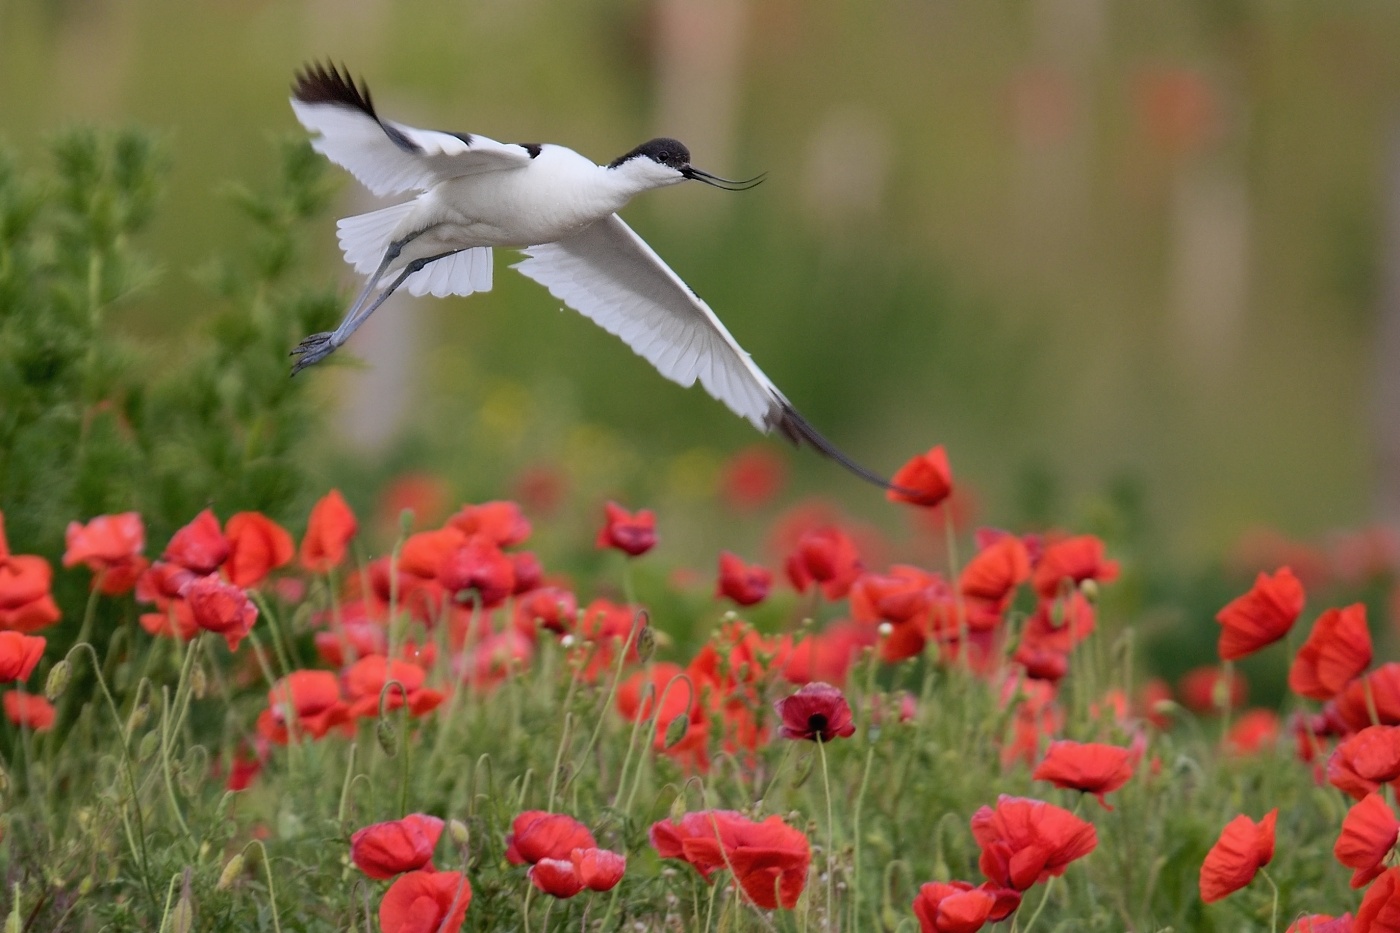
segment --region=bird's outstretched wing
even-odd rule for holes
[[[312,147],[349,171],[373,193],[380,196],[427,189],[447,178],[524,167],[540,151],[538,146],[501,143],[480,135],[418,129],[381,119],[375,111],[368,88],[362,81],[358,87],[347,73],[328,65],[310,64],[296,78],[290,103],[300,123],[317,135]]]
[[[512,267],[547,288],[556,298],[620,338],[668,378],[688,388],[698,380],[707,392],[765,433],[776,429],[794,443],[807,443],[870,482],[888,489],[889,481],[855,463],[811,427],[745,352],[715,314],[618,215],[614,214],[561,241],[525,248],[527,258]]]

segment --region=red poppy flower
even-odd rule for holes
[[[485,636],[467,656],[466,668],[469,673],[469,682],[479,690],[488,691],[498,686],[508,678],[517,676],[530,668],[533,659],[534,645],[530,638],[516,630],[512,629]]]
[[[1099,743],[1084,743],[1065,740],[1052,743],[1032,775],[1033,779],[1049,781],[1057,787],[1094,794],[1105,809],[1113,809],[1104,801],[1104,795],[1123,787],[1133,775],[1135,765],[1132,749]]]
[[[971,830],[982,851],[978,864],[984,875],[998,886],[1024,891],[1036,883],[1062,874],[1070,863],[1091,853],[1097,844],[1096,827],[1060,807],[1038,800],[1000,795],[995,809],[983,806],[971,818]]]
[[[933,882],[922,885],[912,905],[922,933],[976,933],[988,921],[996,903],[995,895],[961,881],[943,883]]]
[[[1364,886],[1384,871],[1386,859],[1400,837],[1400,823],[1381,794],[1371,793],[1351,807],[1343,821],[1339,837],[1334,846],[1334,855],[1341,864],[1354,870],[1351,886],[1356,889]]]
[[[631,662],[638,660],[637,638],[632,629],[640,627],[638,611],[632,607],[617,604],[605,599],[595,599],[583,610],[573,634],[584,643],[574,648],[575,656],[588,659],[580,675],[586,682],[592,682],[615,665],[615,653],[625,641],[628,645],[626,661]]]
[[[73,567],[80,563],[86,565],[94,574],[93,586],[105,595],[114,596],[128,592],[149,563],[141,554],[145,545],[145,529],[139,513],[129,512],[113,515],[102,515],[95,517],[85,525],[70,521],[65,534],[66,548],[62,566]]]
[[[210,509],[205,509],[173,535],[162,556],[163,560],[178,565],[196,575],[204,575],[212,573],[222,565],[228,556],[230,548],[229,542],[220,529],[219,521]]]
[[[1331,755],[1327,764],[1327,778],[1329,782],[1358,800],[1378,790],[1381,785],[1400,779],[1400,726],[1368,726],[1341,742]]]
[[[797,684],[820,682],[839,684],[844,683],[856,651],[862,646],[870,643],[869,633],[849,623],[835,623],[822,632],[809,635],[781,650],[782,657],[781,668],[784,679]]]
[[[1048,542],[1033,570],[1032,585],[1041,597],[1050,598],[1059,594],[1062,583],[1067,579],[1076,587],[1087,579],[1106,584],[1117,578],[1119,571],[1118,562],[1104,559],[1104,543],[1095,535],[1081,535]]]
[[[485,539],[500,548],[506,548],[525,542],[533,530],[516,502],[502,500],[488,502],[477,505],[466,505],[446,522],[447,526],[456,528],[468,536]]]
[[[1285,933],[1353,933],[1354,927],[1354,919],[1349,911],[1340,917],[1333,917],[1329,915],[1318,914],[1306,915],[1299,918],[1286,929]]]
[[[739,557],[727,551],[721,551],[719,559],[719,575],[716,595],[727,597],[741,606],[750,606],[761,602],[770,592],[772,581],[772,573],[762,566],[755,564],[747,564]]]
[[[539,587],[543,581],[544,569],[536,554],[529,551],[518,551],[507,555],[512,564],[515,582],[511,594],[517,596],[525,594]]]
[[[402,874],[385,893],[379,906],[379,920],[382,933],[459,933],[473,894],[468,879],[460,872],[436,872],[420,870]]]
[[[507,849],[505,855],[512,864],[534,864],[543,859],[569,860],[573,850],[596,848],[597,844],[591,832],[582,823],[570,816],[542,811],[525,811],[518,815],[512,823],[512,832],[506,836]]]
[[[1287,566],[1280,568],[1272,577],[1261,572],[1250,591],[1232,601],[1217,613],[1216,621],[1223,627],[1219,638],[1218,653],[1223,660],[1235,660],[1245,657],[1283,637],[1288,633],[1301,612],[1305,597],[1302,584]]]
[[[963,569],[959,579],[959,587],[965,596],[993,603],[1000,603],[1009,597],[1016,587],[1031,577],[1030,555],[1023,541],[1015,535],[1002,535],[991,542],[974,556]]]
[[[1244,705],[1248,695],[1248,686],[1244,675],[1235,670],[1228,684],[1224,680],[1224,670],[1218,666],[1208,665],[1190,669],[1181,679],[1178,686],[1182,704],[1188,709],[1199,714],[1218,714],[1224,706],[1233,709]]]
[[[775,703],[775,709],[782,721],[779,735],[786,738],[828,742],[837,737],[850,737],[855,731],[851,709],[844,695],[838,688],[824,682],[814,682],[803,686],[799,691]]]
[[[0,513],[0,628],[23,632],[31,632],[54,623],[62,616],[51,595],[52,570],[48,561],[41,557],[30,555],[11,555],[4,531],[3,513]]]
[[[608,891],[619,882],[625,871],[625,857],[611,851],[595,848],[575,848],[568,859],[544,858],[533,864],[527,872],[527,877],[539,889],[560,899],[573,897],[585,888],[597,891]]]
[[[386,879],[404,872],[428,867],[444,826],[444,820],[433,816],[415,813],[401,819],[373,824],[356,831],[351,838],[351,859],[369,878]]]
[[[290,733],[288,723],[294,720],[298,734],[320,739],[333,727],[349,722],[348,708],[342,698],[337,678],[332,672],[316,670],[297,670],[278,680],[269,691],[268,698],[269,708],[261,713],[257,722],[257,733],[276,744],[288,744]]]
[[[1370,664],[1373,656],[1371,637],[1367,626],[1365,605],[1358,603],[1342,609],[1328,609],[1317,620],[1308,638],[1296,655],[1289,673],[1289,685],[1296,693],[1309,698],[1326,701],[1337,695],[1354,678],[1360,675]]]
[[[47,640],[41,636],[31,636],[11,631],[0,631],[0,682],[25,681],[29,678],[42,656]]]
[[[665,820],[653,824],[649,832],[650,841],[661,857],[681,859],[692,865],[708,882],[716,871],[731,868],[736,883],[752,902],[763,909],[794,908],[805,887],[811,860],[810,845],[804,833],[786,824],[781,817],[773,815],[760,822],[753,821],[734,811],[709,810],[686,813],[678,823]]]
[[[299,558],[302,567],[314,573],[325,573],[341,563],[347,551],[349,542],[357,532],[358,526],[355,516],[339,491],[334,488],[317,502],[310,513],[307,530],[300,547]]]
[[[0,700],[7,718],[16,725],[25,727],[35,732],[45,732],[52,728],[56,720],[56,711],[52,704],[42,696],[16,690],[6,691]]]
[[[735,511],[748,512],[763,507],[776,496],[786,481],[786,466],[784,460],[768,446],[758,445],[743,450],[734,455],[720,471],[719,490],[722,500]]]
[[[1272,709],[1258,708],[1245,711],[1232,723],[1224,741],[1224,748],[1228,753],[1236,755],[1248,755],[1270,751],[1276,746],[1282,730],[1278,715]]]
[[[1366,674],[1351,681],[1335,698],[1337,716],[1349,729],[1358,730],[1373,724],[1373,710],[1377,722],[1386,725],[1400,724],[1400,662],[1387,662]]]
[[[513,562],[492,542],[483,538],[472,538],[446,554],[437,570],[437,580],[449,593],[458,594],[476,593],[483,609],[495,608],[512,595],[515,584],[515,570]]]
[[[223,582],[213,574],[196,578],[184,587],[183,595],[195,623],[199,628],[224,636],[230,651],[236,650],[242,639],[249,634],[258,616],[258,611],[243,589]]]
[[[709,765],[708,751],[709,721],[701,704],[697,685],[683,679],[684,670],[672,662],[659,662],[629,676],[619,687],[617,698],[617,710],[625,719],[635,722],[651,717],[655,710],[654,749],[677,760],[693,771],[704,771]],[[682,718],[687,719],[686,731],[676,740],[672,734],[672,722]]]
[[[1400,933],[1400,868],[1391,868],[1376,878],[1369,887],[1358,909],[1351,933]]]
[[[257,586],[271,571],[289,563],[295,553],[292,538],[285,529],[259,512],[241,512],[230,517],[224,529],[230,546],[230,552],[224,564],[224,571],[230,582],[245,589]]]
[[[850,588],[850,600],[852,615],[855,621],[868,624],[886,621],[896,625],[912,621],[927,615],[933,602],[944,588],[942,578],[916,567],[907,565],[895,565],[888,574],[862,573]]]
[[[860,557],[854,542],[845,532],[833,526],[826,526],[803,533],[785,564],[785,569],[790,581],[799,592],[805,592],[814,584],[818,584],[827,598],[834,600],[844,598],[862,570]]]
[[[913,457],[902,466],[891,479],[891,488],[886,491],[888,501],[907,503],[930,508],[937,506],[947,498],[952,491],[952,475],[946,452],[941,444],[923,454]]]
[[[605,525],[598,533],[596,544],[598,548],[614,548],[634,557],[645,553],[655,546],[657,539],[655,528],[655,513],[645,508],[632,514],[615,502],[609,501],[605,507]]]
[[[1249,884],[1260,868],[1268,863],[1273,857],[1275,841],[1275,826],[1278,809],[1270,810],[1257,824],[1245,815],[1237,816],[1226,825],[1218,839],[1206,855],[1201,870],[1199,883],[1202,900],[1207,903],[1218,901]]]
[[[538,627],[558,634],[562,634],[573,629],[578,611],[577,599],[571,591],[555,586],[544,586],[530,591],[515,602],[514,624],[517,630],[533,639]]]
[[[378,717],[382,695],[384,710],[391,711],[406,706],[414,716],[421,715],[434,709],[444,700],[444,694],[439,691],[425,688],[426,672],[420,665],[404,660],[392,660],[380,655],[370,655],[357,660],[343,675],[342,680],[351,716],[358,718]],[[394,685],[385,690],[392,680]]]

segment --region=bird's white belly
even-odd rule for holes
[[[516,172],[488,173],[449,180],[421,196],[424,239],[447,250],[483,246],[516,248],[557,241],[618,210],[623,200],[567,177],[540,179],[527,170]]]

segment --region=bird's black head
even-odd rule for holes
[[[689,165],[690,155],[688,148],[676,139],[663,137],[649,140],[616,159],[608,167],[615,168],[635,158],[644,157],[657,163],[681,171]]]

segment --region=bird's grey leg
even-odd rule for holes
[[[376,296],[372,303],[360,309],[369,293],[369,285],[335,331],[310,335],[291,351],[291,355],[299,357],[293,365],[291,374],[295,375],[303,369],[325,358],[346,341],[408,278],[436,260],[452,255],[458,251],[454,250],[410,262],[398,276]],[[383,275],[384,270],[399,253],[391,247],[392,256],[387,254],[380,268],[371,279],[370,286]],[[401,249],[403,242],[396,245]]]

